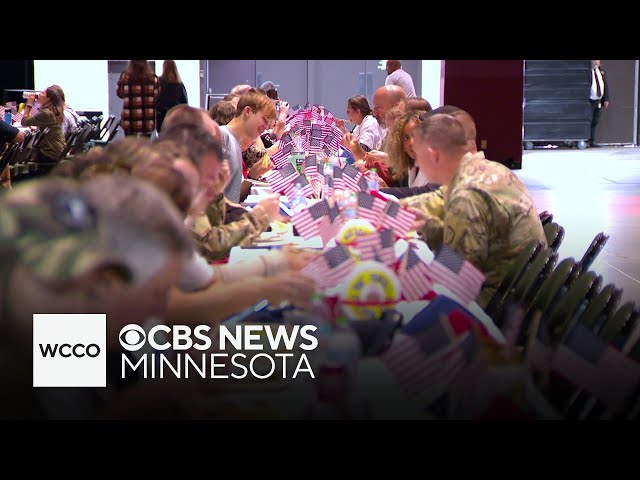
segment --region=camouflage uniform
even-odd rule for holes
[[[11,263],[18,263],[24,266],[37,277],[47,281],[61,282],[74,278],[102,264],[121,263],[122,259],[100,247],[97,215],[82,193],[80,184],[66,179],[57,179],[54,181],[36,181],[21,185],[10,193],[0,197],[0,251],[7,252],[2,261],[3,273],[7,273]]]
[[[440,191],[421,195],[403,202],[412,206],[421,201],[426,202],[420,209],[435,219],[425,227],[430,248],[437,249],[443,243],[459,253],[485,273],[486,279],[477,303],[484,308],[511,266],[513,261],[531,240],[537,240],[546,248],[545,234],[535,205],[525,186],[512,171],[499,163],[486,160],[483,153],[474,154],[468,153],[463,158],[457,171],[444,194]]]
[[[225,199],[222,194],[218,199],[214,200],[209,206],[206,214],[197,218],[191,228],[200,253],[209,261],[219,260],[228,256],[231,248],[238,245],[246,245],[268,228],[270,221],[268,216],[261,207],[257,206],[250,212],[245,213],[240,220],[224,225],[226,206]]]

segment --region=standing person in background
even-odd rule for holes
[[[152,70],[146,60],[130,60],[126,70],[119,77],[117,91],[117,96],[125,100],[121,116],[121,127],[126,135],[141,135],[150,137],[156,127],[156,99],[159,93],[159,83],[158,78]]]
[[[595,146],[595,130],[601,116],[603,108],[607,108],[609,104],[609,91],[605,71],[602,69],[600,60],[592,60],[590,99],[592,110],[592,118],[589,145],[591,147]]]
[[[416,97],[415,87],[412,78],[409,73],[408,73],[402,69],[400,60],[387,60],[386,69],[388,76],[385,81],[385,85],[396,85],[402,88],[406,93],[408,97]]]
[[[65,148],[65,138],[63,130],[64,114],[64,103],[58,89],[52,86],[41,92],[38,97],[38,102],[40,106],[39,110],[31,117],[31,112],[35,99],[34,95],[29,96],[27,101],[21,122],[22,126],[28,127],[35,126],[41,129],[41,139],[37,147],[37,151],[36,162],[43,164],[54,164],[58,162]],[[42,170],[46,173],[50,168],[42,166]]]
[[[169,109],[176,105],[183,104],[188,104],[188,99],[186,89],[177,70],[177,66],[174,60],[165,60],[163,63],[163,72],[159,78],[160,92],[156,100],[157,118],[157,123],[156,130],[160,132],[164,118]]]

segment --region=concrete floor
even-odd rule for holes
[[[604,147],[582,150],[562,148],[524,151],[522,163],[523,169],[514,171],[527,186],[533,197],[540,212],[546,210],[554,215],[553,220],[565,228],[565,238],[559,249],[559,261],[570,256],[579,260],[597,233],[604,232],[610,235],[609,240],[591,267],[593,271],[603,276],[603,286],[612,283],[624,290],[621,303],[631,300],[640,303],[640,166],[640,148],[626,147]]]

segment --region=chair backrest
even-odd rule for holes
[[[571,325],[576,312],[580,311],[580,307],[586,300],[586,296],[592,289],[592,287],[598,276],[592,271],[588,271],[582,273],[568,290],[563,298],[548,314],[548,325],[550,333],[553,338],[559,338],[567,329]]]
[[[4,170],[10,163],[18,151],[20,144],[18,143],[12,143],[7,145],[3,151],[2,155],[0,158],[0,172],[1,174]]]
[[[556,252],[561,243],[564,237],[564,229],[555,222],[548,222],[544,227],[544,231],[548,247]]]
[[[549,248],[547,248],[540,252],[537,256],[528,269],[514,287],[510,296],[505,300],[515,301],[521,303],[526,309],[530,304],[532,296],[542,281],[546,278],[557,262],[558,254]]]
[[[597,332],[612,314],[619,302],[622,294],[622,290],[615,287],[615,284],[607,284],[594,299],[590,301],[584,313],[580,316],[579,321],[588,328]]]
[[[597,257],[609,239],[609,235],[608,235],[603,232],[599,232],[594,238],[590,245],[585,252],[580,262],[585,269],[589,269],[593,262]]]
[[[565,235],[565,228],[559,225],[558,227],[558,231],[550,247],[553,250],[557,252],[560,246],[561,245]]]
[[[118,130],[119,125],[120,123],[120,119],[118,119],[114,118],[114,119],[109,126],[109,127],[104,137],[104,141],[109,142],[114,138]]]
[[[612,342],[623,329],[632,317],[635,309],[635,302],[627,302],[618,309],[603,326],[599,333],[599,334],[606,342]]]
[[[553,214],[545,210],[539,214],[540,219],[543,226],[552,221],[553,219]]]
[[[503,302],[506,296],[516,283],[521,277],[542,249],[541,243],[534,240],[528,244],[522,252],[518,255],[514,261],[511,269],[509,270],[485,308],[486,313],[495,320],[495,318],[503,306]]]
[[[553,271],[544,281],[535,295],[528,310],[535,309],[540,310],[543,314],[546,314],[551,305],[558,301],[557,297],[568,280],[571,273],[576,263],[575,259],[571,258],[567,258],[560,262]]]
[[[73,130],[70,135],[67,139],[65,145],[65,147],[59,157],[59,159],[64,159],[70,151],[72,148],[80,132],[79,130]]]
[[[113,115],[109,115],[102,126],[99,131],[98,138],[100,140],[105,140],[105,136],[107,133],[111,125],[115,120],[115,116]]]

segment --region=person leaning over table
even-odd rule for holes
[[[536,240],[546,247],[545,234],[535,205],[525,186],[512,171],[500,163],[487,160],[482,152],[471,153],[465,131],[460,121],[450,115],[426,113],[420,124],[415,127],[413,149],[416,155],[416,164],[432,182],[442,185],[437,191],[413,197],[410,204],[425,222],[423,232],[432,251],[437,251],[443,244],[457,252],[487,276],[477,303],[484,308],[516,258],[531,241]],[[432,212],[428,207],[431,201],[442,211]]]

